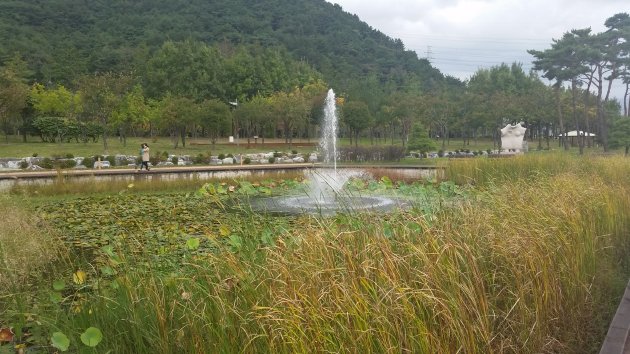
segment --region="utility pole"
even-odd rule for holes
[[[433,54],[432,52],[432,48],[431,46],[427,46],[426,54],[426,58],[430,63],[433,58],[432,55]]]

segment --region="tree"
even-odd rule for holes
[[[122,101],[124,96],[129,89],[131,84],[131,77],[123,74],[105,73],[106,74],[86,75],[79,78],[78,83],[79,90],[83,107],[83,113],[88,120],[93,120],[99,123],[103,130],[103,139],[104,151],[108,152],[108,145],[107,138],[113,113]]]
[[[212,145],[214,146],[219,136],[230,131],[231,118],[232,114],[228,105],[221,101],[216,99],[212,99],[208,100],[205,100],[199,104],[199,124],[206,130]]]
[[[146,66],[145,80],[144,84],[149,97],[158,99],[169,94],[174,96],[185,97],[198,101],[209,98],[217,98],[226,99],[224,81],[226,83],[223,59],[217,49],[213,48],[202,42],[188,40],[183,42],[168,41],[151,57]]]
[[[34,107],[39,114],[44,115],[59,116],[71,119],[75,118],[81,111],[81,99],[79,94],[71,92],[62,85],[50,88],[47,88],[43,85],[38,83],[33,85],[30,92]]]
[[[272,108],[271,104],[267,98],[257,95],[250,100],[241,103],[234,113],[235,117],[238,121],[240,126],[247,137],[247,144],[250,145],[250,139],[254,136],[258,136],[262,137],[264,143],[264,128],[269,125],[269,122],[272,121]]]
[[[374,120],[366,103],[362,101],[349,101],[344,104],[342,111],[342,121],[349,129],[353,138],[354,138],[355,146],[358,146],[359,135],[363,130],[368,128],[372,125]]]
[[[610,148],[616,148],[623,147],[625,156],[628,156],[630,151],[630,118],[626,117],[615,120],[613,123],[613,127],[612,132],[610,138]]]
[[[287,93],[285,92],[280,92],[275,94],[270,98],[273,106],[273,110],[282,128],[285,139],[285,143],[292,144],[293,138],[297,130],[307,124],[307,118],[310,110],[309,101],[301,88],[296,88],[292,91]]]
[[[421,123],[417,122],[413,126],[412,131],[410,135],[410,139],[407,147],[408,151],[416,150],[422,153],[426,153],[436,149],[436,144],[434,140],[430,138],[427,131]]]
[[[534,63],[534,69],[545,72],[543,76],[556,82],[554,86],[556,91],[558,114],[561,131],[564,133],[564,126],[562,116],[560,99],[562,83],[567,81],[571,83],[572,104],[576,126],[576,130],[580,130],[577,118],[575,94],[580,83],[587,82],[587,87],[584,97],[584,104],[588,105],[588,92],[592,84],[597,90],[597,115],[599,126],[599,137],[606,152],[608,148],[608,121],[604,107],[608,100],[613,81],[621,76],[629,54],[630,30],[630,16],[626,13],[619,13],[606,20],[607,31],[591,36],[590,29],[573,30],[564,34],[560,40],[555,40],[550,49],[543,51],[528,50],[536,59]],[[587,106],[583,110],[588,111]],[[569,147],[566,143],[565,149]]]
[[[600,40],[602,52],[602,62],[598,69],[600,84],[598,94],[598,116],[600,124],[600,131],[602,143],[605,152],[608,148],[608,120],[604,106],[609,102],[612,85],[613,81],[622,75],[624,65],[628,63],[630,55],[630,15],[627,13],[619,13],[605,20],[605,26],[609,29],[600,35]],[[603,78],[608,81],[606,92],[602,102],[602,87],[603,87],[602,74],[604,70],[608,72],[608,76]]]
[[[142,89],[140,85],[135,85],[132,90],[123,96],[119,104],[112,113],[112,126],[117,129],[124,146],[126,146],[126,140],[128,132],[136,125],[142,125],[148,122],[149,118],[149,108],[146,102]]]
[[[192,99],[185,97],[181,97],[168,95],[160,102],[159,119],[159,123],[160,127],[168,132],[172,140],[174,149],[177,149],[180,139],[185,148],[185,139],[188,127],[192,124],[196,123],[200,111]]]
[[[82,106],[80,94],[71,92],[62,85],[51,88],[47,88],[40,84],[34,84],[30,91],[30,96],[33,107],[40,117],[34,121],[36,127],[40,133],[41,139],[52,139],[53,142],[57,139],[50,137],[52,129],[56,126],[58,141],[59,143],[63,142],[62,135],[68,135],[70,132],[63,134],[64,129],[60,129],[60,125],[51,124],[55,119],[51,120],[52,117],[62,117],[65,126],[71,125],[79,130],[77,133],[83,137],[82,141],[87,141],[86,135],[85,126],[78,125],[77,118],[82,111]]]
[[[399,126],[402,140],[402,145],[406,147],[413,123],[420,119],[421,111],[423,106],[421,96],[417,94],[405,93],[398,93],[391,96],[390,97],[389,107],[391,107],[390,113],[393,120],[392,124],[395,124]]]
[[[0,128],[5,132],[5,139],[8,144],[8,137],[12,130],[19,125],[20,114],[27,106],[27,101],[29,92],[29,88],[26,82],[25,73],[27,72],[26,63],[16,54],[4,67],[0,68]]]

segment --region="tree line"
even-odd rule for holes
[[[283,46],[233,45],[226,42],[212,45],[190,39],[182,41],[167,41],[136,71],[99,73],[80,76],[67,87],[60,83],[31,83],[31,67],[18,55],[7,61],[0,72],[0,125],[6,135],[20,131],[25,140],[29,132],[35,132],[43,139],[59,141],[94,139],[99,134],[106,150],[108,137],[114,134],[124,141],[128,135],[140,136],[169,135],[176,147],[190,136],[207,138],[214,144],[220,136],[236,135],[248,139],[282,136],[289,144],[294,137],[316,137],[325,92],[329,85],[324,75],[303,60],[296,60]],[[415,85],[387,86],[375,72],[350,83],[338,92],[343,135],[358,143],[359,138],[366,137],[373,143],[395,143],[421,150],[447,145],[451,138],[463,138],[466,145],[473,139],[492,137],[499,144],[498,129],[510,122],[524,122],[528,128],[528,140],[540,148],[548,148],[555,139],[567,149],[570,141],[562,136],[569,130],[593,132],[604,149],[620,146],[629,147],[630,125],[628,115],[630,75],[630,21],[627,13],[619,13],[608,19],[605,33],[593,34],[590,29],[572,30],[553,40],[550,48],[543,51],[528,51],[536,58],[534,71],[526,73],[518,62],[479,70],[465,83],[447,76],[437,81],[429,77]],[[609,96],[613,81],[621,81],[627,88],[621,104]],[[580,152],[592,142],[584,138],[577,138]],[[434,143],[418,138],[428,136]]]

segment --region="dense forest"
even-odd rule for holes
[[[295,138],[315,136],[324,95],[330,86],[338,93],[343,125],[342,133],[357,142],[360,137],[370,137],[373,143],[395,142],[423,152],[446,144],[452,136],[469,140],[488,136],[498,141],[497,129],[511,122],[523,122],[528,128],[528,140],[537,142],[537,148],[549,148],[551,139],[560,136],[559,142],[570,148],[563,134],[571,130],[595,132],[604,148],[630,145],[630,119],[628,115],[628,95],[619,103],[609,96],[611,82],[618,80],[630,86],[630,17],[624,12],[607,19],[605,33],[592,33],[590,29],[571,30],[559,39],[552,39],[549,50],[529,52],[535,59],[535,71],[525,73],[518,62],[480,69],[465,83],[443,74],[405,47],[400,40],[390,38],[334,5],[321,0],[235,0],[230,2],[205,0],[111,0],[26,0],[0,2],[0,128],[6,135],[20,133],[25,140],[33,134],[50,141],[86,140],[89,136],[102,135],[105,149],[108,136],[149,135],[171,135],[175,147],[190,137],[206,137],[213,142],[223,136]],[[587,139],[577,139],[581,151],[589,145]]]
[[[425,60],[419,60],[414,52],[405,51],[401,41],[389,38],[340,8],[322,0],[237,0],[227,1],[205,0],[118,0],[106,1],[84,0],[21,0],[0,2],[0,58],[10,58],[16,51],[24,55],[37,81],[69,84],[81,74],[112,71],[119,72],[132,70],[142,73],[149,57],[167,41],[177,42],[189,40],[230,46],[251,45],[286,48],[294,59],[307,62],[323,74],[330,85],[343,91],[355,85],[357,81],[374,75],[382,86],[395,89],[401,86],[427,86],[443,79],[442,75]]]

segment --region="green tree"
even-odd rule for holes
[[[416,122],[413,126],[408,145],[407,147],[408,151],[418,151],[422,153],[426,153],[436,149],[436,144],[434,140],[430,138],[427,131],[421,123]]]
[[[350,131],[351,137],[351,144],[354,137],[355,146],[358,146],[359,134],[364,130],[372,126],[374,120],[366,103],[362,101],[349,101],[344,104],[342,110],[342,121],[345,126],[347,126]]]
[[[30,93],[34,107],[39,114],[44,115],[60,116],[72,119],[76,117],[81,111],[81,99],[79,94],[71,92],[62,85],[52,88],[47,88],[38,83],[32,86]]]
[[[422,112],[423,103],[421,95],[412,93],[397,93],[390,96],[388,105],[391,109],[390,113],[393,120],[392,125],[397,125],[400,129],[400,134],[403,146],[406,146],[408,141],[410,132],[414,122],[419,120]]]
[[[107,139],[108,133],[111,128],[110,124],[112,119],[112,115],[119,106],[130,87],[132,81],[130,76],[122,74],[106,73],[105,74],[85,75],[79,78],[78,83],[79,90],[83,107],[83,113],[86,117],[88,121],[92,120],[101,125],[103,133],[102,132],[104,150],[107,154],[108,148],[108,143]]]
[[[27,72],[26,63],[20,57],[16,55],[4,66],[0,70],[0,128],[5,132],[5,139],[8,144],[8,135],[19,125],[22,111],[27,107],[27,101],[29,92],[29,88],[26,82],[27,80],[25,76]]]
[[[198,101],[209,98],[219,98],[226,99],[224,86],[225,76],[224,63],[220,54],[217,49],[213,48],[202,42],[189,40],[182,42],[167,41],[162,46],[148,61],[144,75],[144,85],[149,97],[160,98],[170,94],[174,96],[185,97]]]
[[[197,122],[199,110],[197,106],[192,99],[185,97],[180,97],[168,95],[162,99],[160,104],[159,117],[159,124],[162,129],[167,131],[172,140],[174,149],[178,148],[180,139],[185,148],[186,135],[189,127]]]
[[[293,138],[297,130],[307,124],[307,120],[310,109],[309,100],[301,88],[296,88],[289,93],[281,92],[275,94],[270,98],[274,112],[283,130],[285,139],[285,143],[292,144]]]
[[[142,88],[140,85],[135,85],[132,90],[124,95],[118,105],[112,113],[112,124],[113,128],[117,129],[124,146],[126,146],[128,132],[136,126],[141,126],[149,122],[149,109],[144,96]]]
[[[612,132],[610,138],[610,148],[618,148],[623,147],[625,156],[628,156],[630,151],[630,118],[625,117],[615,120],[613,123],[613,127]]]
[[[250,145],[250,141],[253,136],[257,136],[263,138],[263,144],[264,142],[264,128],[269,125],[268,121],[272,121],[272,107],[269,99],[258,95],[249,100],[240,104],[234,112],[235,117],[238,121],[241,128],[246,136],[248,146]]]
[[[230,132],[232,113],[226,103],[216,99],[211,99],[209,100],[205,100],[199,104],[199,122],[210,138],[211,144],[215,145],[218,138],[223,134]]]

